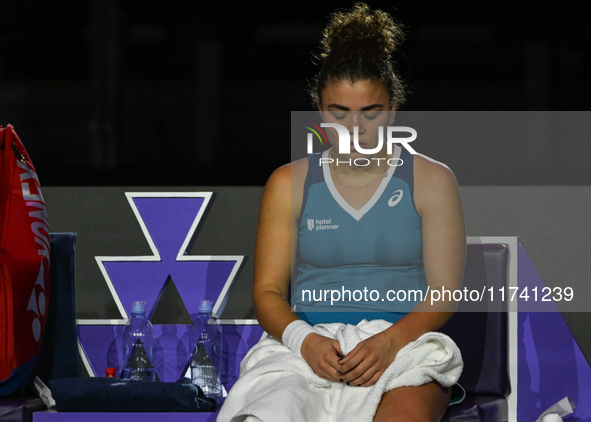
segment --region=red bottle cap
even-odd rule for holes
[[[107,368],[105,369],[106,377],[116,377],[117,368]]]

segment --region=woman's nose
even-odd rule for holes
[[[347,128],[350,134],[354,134],[354,128],[357,127],[358,129],[358,133],[361,134],[365,132],[365,131],[361,117],[361,113],[359,112],[352,112],[347,120],[346,125]]]

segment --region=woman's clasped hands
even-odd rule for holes
[[[302,356],[319,377],[336,382],[344,382],[352,386],[370,386],[376,383],[380,377],[392,362],[401,346],[386,332],[381,332],[358,343],[356,347],[346,355],[342,353],[338,341],[318,334],[309,334],[302,343],[301,352]]]

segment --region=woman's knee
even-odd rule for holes
[[[451,389],[443,387],[436,383],[431,383],[418,387],[404,387],[389,391],[382,396],[382,400],[377,410],[374,422],[437,422],[441,420],[448,406],[451,394]]]

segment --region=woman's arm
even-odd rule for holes
[[[269,179],[262,196],[255,246],[254,261],[254,281],[252,294],[255,312],[260,325],[274,338],[280,339],[286,326],[297,319],[296,315],[292,313],[287,298],[292,266],[294,259],[296,246],[292,240],[293,218],[291,191],[291,165],[286,165],[275,171]]]
[[[287,297],[292,268],[294,264],[297,247],[298,219],[302,204],[303,188],[308,160],[296,162],[280,168],[272,174],[265,188],[261,202],[255,247],[253,297],[255,312],[260,325],[277,340],[281,340],[286,327],[299,318],[291,311]],[[333,381],[339,381],[340,375],[338,371],[340,367],[336,362],[342,357],[338,341],[313,333],[306,336],[299,352],[318,376]]]
[[[466,238],[462,205],[456,178],[449,168],[440,163],[420,155],[415,158],[415,205],[421,218],[423,255],[426,280],[430,290],[445,288],[449,290],[461,289],[466,253]],[[396,327],[397,335],[407,343],[417,338],[425,332],[437,330],[452,316],[457,306],[456,302],[436,302],[432,305],[429,300],[424,300]]]
[[[430,289],[439,289],[443,286],[449,290],[460,289],[462,281],[466,249],[465,231],[462,206],[458,186],[454,175],[446,166],[419,155],[414,158],[415,172],[415,183],[414,202],[422,222],[423,257],[426,279]],[[402,318],[387,330],[362,342],[340,361],[344,380],[353,384],[366,386],[374,384],[392,361],[400,349],[423,334],[440,328],[453,314],[457,305],[452,302],[438,302],[433,306],[426,300],[417,305],[414,310]]]

